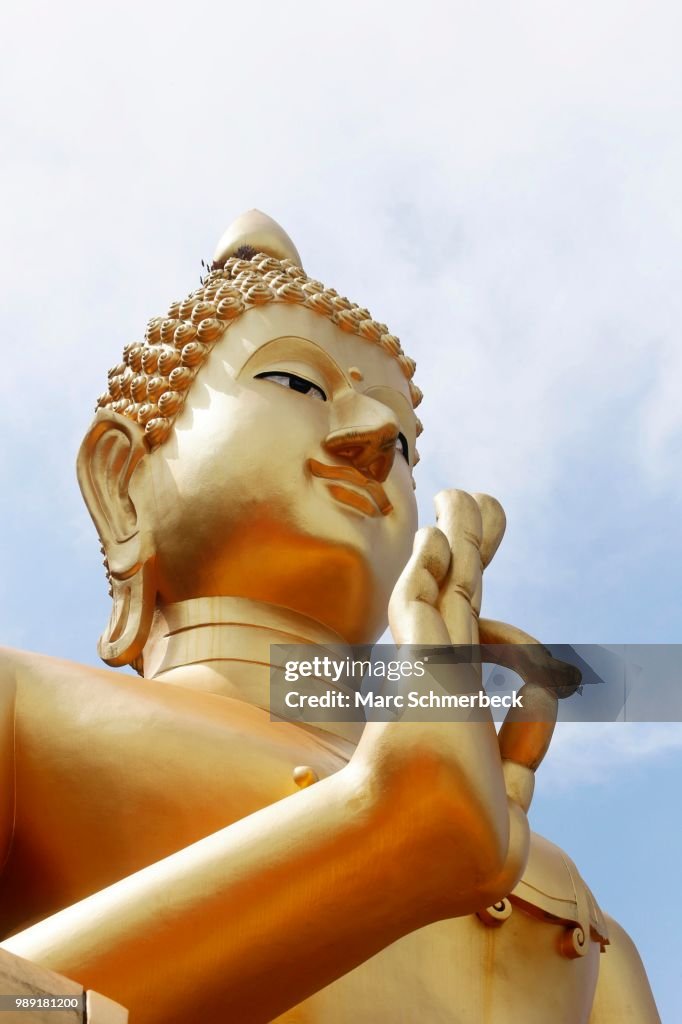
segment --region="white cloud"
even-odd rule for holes
[[[682,752],[682,723],[560,723],[557,727],[546,759],[538,770],[538,791],[570,790],[579,785],[610,785],[618,772],[649,765],[653,761],[671,753]]]

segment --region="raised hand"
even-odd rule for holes
[[[377,804],[383,805],[394,830],[405,830],[404,844],[411,852],[412,876],[441,914],[465,914],[487,906],[510,892],[526,864],[529,830],[521,802],[508,798],[496,731],[490,715],[480,715],[480,720],[451,722],[409,721],[368,723],[351,765],[361,765],[367,771]],[[389,608],[389,621],[397,644],[442,645],[478,643],[478,620],[483,566],[492,558],[504,531],[504,515],[499,504],[489,497],[475,498],[458,490],[440,495],[437,501],[440,527],[424,528],[417,533],[412,556],[394,589]],[[475,664],[453,664],[449,692],[472,693],[481,687]]]
[[[514,626],[479,618],[482,595],[482,576],[500,544],[505,528],[505,515],[499,502],[487,495],[448,490],[439,493],[435,500],[438,528],[426,528],[418,532],[413,555],[395,589],[388,614],[396,642],[418,644],[481,645],[481,658],[510,668],[524,679],[525,685],[520,692],[524,706],[510,710],[498,735],[507,794],[526,811],[530,807],[534,786],[534,774],[548,749],[556,722],[559,696],[566,696],[575,690],[580,681],[580,673],[571,666],[557,661],[531,636]]]

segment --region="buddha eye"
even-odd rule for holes
[[[269,380],[282,386],[321,401],[326,401],[327,397],[325,393],[319,386],[304,378],[292,373],[284,372],[266,372],[257,374],[255,379]]]
[[[399,433],[396,439],[395,446],[401,453],[408,464],[409,464],[409,449],[407,440],[404,434]]]

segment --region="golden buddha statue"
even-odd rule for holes
[[[125,349],[78,455],[79,482],[103,546],[113,610],[98,649],[108,666],[133,665],[142,678],[9,650],[0,653],[0,863],[4,863],[0,912],[4,951],[91,988],[128,1008],[133,1024],[284,1022],[288,1024],[647,1024],[659,1019],[639,955],[621,927],[605,919],[573,864],[560,850],[527,829],[534,771],[548,746],[551,727],[527,713],[507,722],[498,735],[493,722],[321,723],[316,727],[272,719],[268,710],[270,644],[374,643],[389,621],[396,643],[467,644],[513,638],[512,628],[479,619],[482,568],[491,561],[504,529],[504,515],[494,499],[447,491],[438,497],[439,527],[418,530],[413,484],[420,394],[412,379],[415,365],[383,323],[305,274],[293,242],[272,220],[253,210],[227,230],[202,286],[148,325],[144,342]],[[453,667],[454,686],[475,687],[475,665]],[[556,700],[535,684],[535,701]]]

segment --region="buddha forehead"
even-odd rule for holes
[[[234,378],[247,369],[257,372],[256,366],[263,361],[302,361],[332,377],[331,385],[337,384],[335,377],[340,374],[345,382],[353,382],[357,390],[365,392],[380,388],[393,390],[396,399],[402,400],[408,413],[413,416],[408,382],[394,358],[379,347],[360,337],[348,334],[326,318],[309,309],[275,304],[250,310],[226,330],[208,363],[215,365],[221,360]]]

